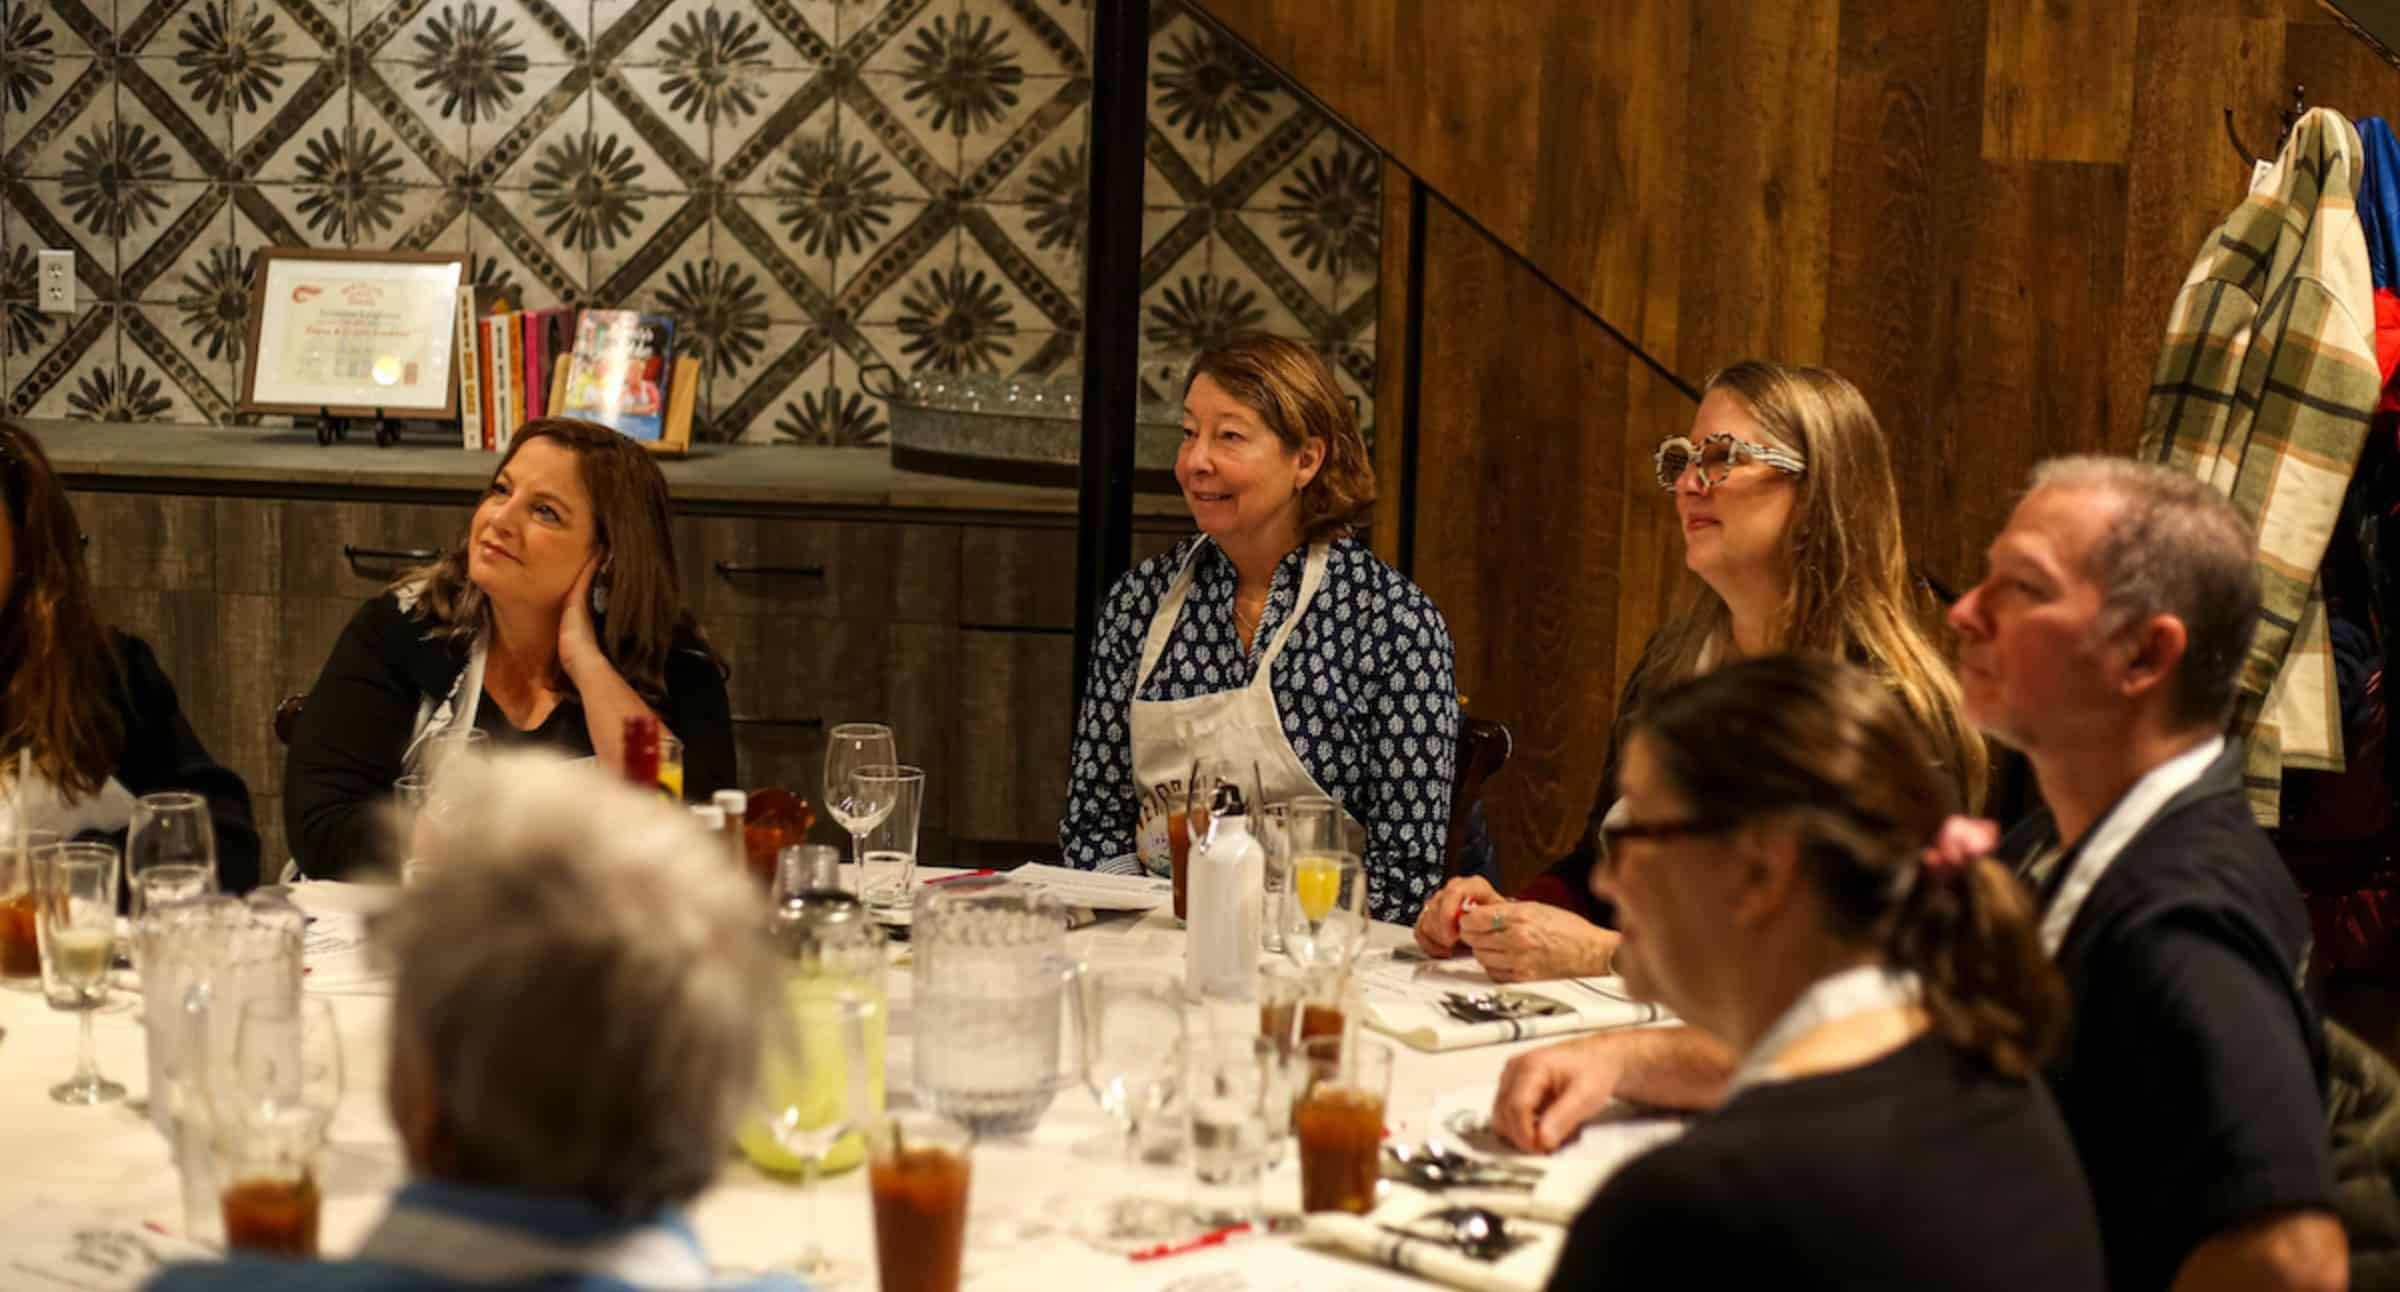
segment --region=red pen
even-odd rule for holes
[[[980,869],[972,871],[930,879],[923,881],[925,886],[933,886],[997,875],[998,872],[992,869]]]
[[[1470,897],[1462,900],[1454,919],[1453,940],[1457,940],[1463,936],[1463,928],[1466,915],[1479,904],[1477,899]]]
[[[1195,1237],[1135,1251],[1128,1258],[1134,1261],[1147,1261],[1223,1244],[1231,1237],[1252,1231],[1249,1223],[1239,1223],[1203,1233]]]

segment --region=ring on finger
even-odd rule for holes
[[[1505,914],[1496,910],[1491,916],[1490,932],[1496,934],[1504,931],[1506,923]]]

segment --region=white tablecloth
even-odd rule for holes
[[[96,1220],[181,1232],[181,1198],[166,1144],[145,1119],[144,1039],[135,995],[122,989],[96,1020],[101,1070],[133,1091],[133,1100],[94,1108],[60,1107],[46,1092],[74,1066],[77,1019],[48,1010],[37,988],[0,984],[0,1161],[0,1218],[43,1204]],[[1060,1287],[1141,1287],[1200,1272],[1222,1258],[1197,1252],[1140,1264],[1100,1252],[1074,1239],[1069,1225],[1101,1199],[1131,1191],[1180,1200],[1181,1172],[1072,1155],[1069,1146],[1098,1137],[1112,1124],[1078,1083],[1062,1091],[1037,1129],[1023,1140],[979,1143],[974,1154],[966,1282],[976,1290],[1051,1292]],[[347,1086],[323,1170],[323,1250],[332,1255],[354,1251],[404,1177],[401,1153],[384,1112],[383,1066],[390,1000],[377,994],[329,994],[345,1046]],[[758,1171],[729,1150],[725,1172],[694,1209],[694,1221],[713,1262],[730,1269],[762,1269],[795,1257],[806,1215],[796,1186]],[[1394,1137],[1415,1140],[1435,1131],[1434,1118],[1489,1096],[1505,1058],[1533,1043],[1432,1055],[1393,1045],[1397,1055],[1389,1121]],[[1180,967],[1182,932],[1160,914],[1105,922],[1070,934],[1070,951],[1090,963]],[[855,1170],[822,1181],[825,1242],[834,1254],[871,1271],[874,1248],[863,1172]],[[911,1033],[907,968],[895,968],[891,976],[890,1079],[895,1101],[906,1099]],[[1312,1283],[1313,1292],[1418,1283],[1361,1266]],[[1297,1210],[1296,1164],[1288,1159],[1268,1177],[1266,1201],[1273,1212]],[[346,886],[311,886],[301,892],[305,905],[347,904],[367,895]],[[1407,941],[1405,928],[1377,926],[1379,946]]]

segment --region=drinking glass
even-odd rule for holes
[[[340,1041],[329,1001],[295,992],[275,994],[243,1001],[235,1041],[235,1066],[241,1117],[252,1122],[315,1124],[321,1131],[330,1125],[343,1092],[345,1071]]]
[[[1279,953],[1284,949],[1280,921],[1275,917],[1289,884],[1291,857],[1289,826],[1290,804],[1274,803],[1259,809],[1254,818],[1263,860],[1262,910],[1267,915],[1262,921],[1262,951]]]
[[[1286,957],[1305,971],[1338,976],[1347,972],[1364,946],[1370,929],[1366,909],[1366,880],[1361,862],[1354,853],[1310,850],[1295,841],[1291,883],[1278,911]]]
[[[412,752],[403,771],[424,777],[428,783],[438,783],[490,754],[490,732],[476,727],[452,727],[423,740]]]
[[[805,892],[831,892],[840,890],[839,851],[831,845],[817,844],[794,844],[782,848],[778,854],[774,899],[777,904]]]
[[[92,1105],[124,1097],[125,1087],[100,1076],[94,1046],[92,1015],[108,998],[107,975],[112,961],[119,886],[119,858],[114,848],[94,842],[52,845],[36,858],[37,935],[45,995],[52,1009],[80,1013],[80,1037],[76,1074],[50,1090],[50,1097],[61,1103]]]
[[[41,972],[39,940],[36,923],[37,891],[34,857],[63,841],[55,830],[21,829],[0,840],[0,978],[19,980],[31,988],[38,988]]]
[[[662,731],[659,741],[659,763],[658,782],[661,792],[678,802],[684,800],[685,772],[684,745],[680,739]]]
[[[828,737],[824,765],[824,797],[827,810],[854,840],[854,860],[859,863],[863,885],[865,836],[891,812],[892,800],[869,797],[870,787],[859,780],[857,772],[870,766],[887,767],[898,765],[892,729],[881,723],[845,723],[837,725]]]
[[[971,1135],[965,1127],[946,1118],[922,1112],[896,1114],[877,1121],[868,1134],[869,1180],[881,1292],[956,1292],[960,1286],[971,1174]]]
[[[890,803],[887,813],[861,836],[861,898],[872,913],[888,921],[907,917],[913,898],[913,877],[926,775],[921,768],[904,765],[869,765],[858,768],[853,778],[864,801]],[[871,880],[868,876],[880,872],[883,877]]]
[[[1122,1128],[1121,1151],[1126,1162],[1135,1163],[1144,1122],[1162,1110],[1174,1093],[1179,1068],[1184,1007],[1181,976],[1154,969],[1113,968],[1080,970],[1076,978],[1079,1029],[1085,1081],[1104,1111]],[[1154,1241],[1171,1231],[1177,1215],[1144,1199],[1121,1196],[1103,1210],[1092,1238],[1103,1246]]]
[[[1188,1128],[1191,1159],[1189,1200],[1195,1220],[1210,1226],[1250,1223],[1262,1212],[1261,1181],[1275,1134],[1272,1105],[1284,1059],[1278,1044],[1249,1030],[1229,1031],[1203,1028],[1186,1036],[1182,1094]],[[1280,1117],[1289,1117],[1288,1095]]]
[[[1293,1119],[1300,1157],[1303,1211],[1342,1211],[1364,1215],[1374,1207],[1393,1053],[1388,1045],[1358,1037],[1326,1036],[1305,1040],[1300,1050],[1308,1084],[1294,1108]]]
[[[137,876],[150,868],[160,866],[196,867],[208,876],[212,892],[216,873],[215,836],[206,800],[196,792],[168,791],[144,795],[136,800],[127,835],[125,858],[126,884],[133,887],[131,917],[138,919],[143,911]]]
[[[859,1272],[852,1265],[834,1262],[821,1247],[822,1222],[817,1181],[824,1159],[837,1143],[873,1117],[869,1067],[873,1057],[867,1026],[880,1007],[860,994],[840,993],[815,998],[793,995],[794,1025],[787,1054],[771,1059],[769,1077],[760,1084],[766,1100],[766,1124],[777,1143],[802,1164],[802,1189],[807,1199],[806,1248],[794,1267],[806,1280],[822,1286],[851,1282]],[[801,1080],[776,1080],[776,1064],[797,1064]]]

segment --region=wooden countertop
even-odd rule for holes
[[[320,446],[312,433],[283,428],[195,427],[28,420],[31,429],[73,489],[372,498],[471,497],[484,489],[498,456],[441,444],[429,435],[378,448],[369,432]],[[976,480],[895,469],[883,450],[792,445],[699,445],[686,458],[659,462],[678,505],[705,511],[782,509],[1006,514],[1073,521],[1077,506],[1075,490]],[[1189,522],[1178,497],[1144,494],[1134,498],[1134,514],[1145,522]]]

